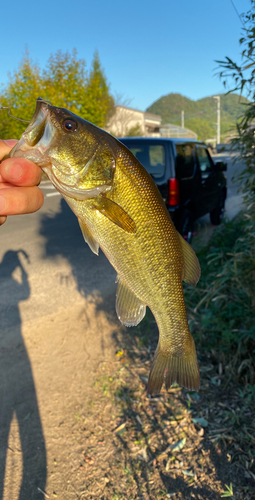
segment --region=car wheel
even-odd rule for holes
[[[183,213],[180,220],[180,228],[179,230],[181,234],[188,243],[192,243],[191,242],[193,236],[194,222],[194,216],[192,212],[190,210],[186,209]]]
[[[225,209],[225,197],[223,192],[221,195],[221,196],[219,204],[210,214],[210,218],[212,226],[213,225],[219,225],[221,222],[223,218]]]

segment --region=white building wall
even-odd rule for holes
[[[121,106],[116,106],[114,115],[110,119],[107,126],[107,131],[114,135],[118,137],[122,137],[128,134],[129,130],[134,127],[139,126],[141,131],[144,136],[146,132],[144,120],[144,112]]]

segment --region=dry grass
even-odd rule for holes
[[[254,458],[255,446],[255,431],[254,412],[255,392],[252,386],[243,387],[228,379],[228,373],[223,371],[223,367],[207,354],[199,353],[202,384],[199,394],[173,386],[167,394],[163,389],[160,397],[148,399],[146,392],[146,386],[157,332],[153,318],[150,314],[136,331],[134,337],[125,332],[114,364],[100,366],[92,400],[89,415],[81,415],[75,431],[81,444],[80,467],[84,474],[83,486],[77,497],[87,499],[98,498],[107,500],[134,499],[152,500],[157,499],[218,499],[229,495],[238,500],[250,500],[254,498],[255,476]],[[147,338],[146,347],[144,343],[145,333]]]

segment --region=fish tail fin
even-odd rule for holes
[[[159,344],[155,353],[149,377],[148,386],[148,395],[155,395],[159,394],[164,381],[167,391],[174,382],[176,382],[181,386],[190,390],[194,390],[198,391],[200,386],[200,378],[194,341],[189,331],[188,348],[184,348],[182,354],[170,353],[166,354]]]

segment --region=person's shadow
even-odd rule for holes
[[[0,401],[0,500],[3,499],[6,470],[6,461],[7,453],[14,453],[12,449],[8,448],[8,440],[11,423],[15,413],[18,422],[22,456],[23,467],[21,483],[18,500],[40,500],[44,498],[43,492],[45,488],[47,474],[46,469],[46,450],[31,367],[30,361],[23,340],[21,330],[21,321],[18,302],[29,299],[30,291],[27,274],[22,264],[21,254],[29,262],[28,256],[23,250],[15,251],[9,250],[5,254],[0,265]],[[13,278],[13,273],[17,273],[17,279]],[[16,477],[12,475],[14,482]]]

